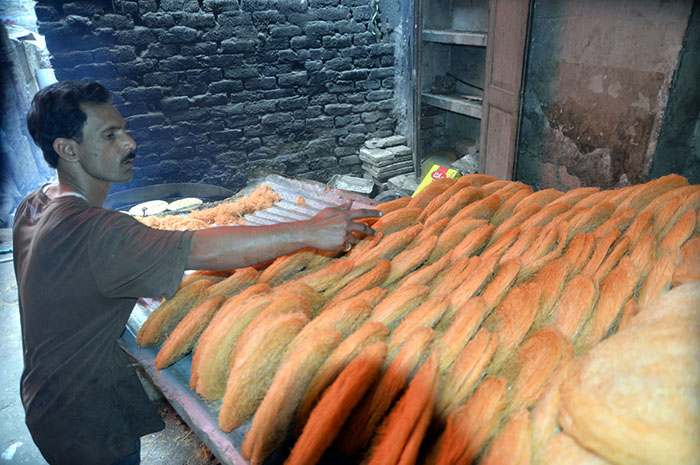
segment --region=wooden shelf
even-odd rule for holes
[[[426,93],[422,93],[422,102],[429,105],[456,113],[479,119],[482,117],[482,96],[474,96],[470,98],[458,94],[444,95]]]
[[[471,46],[486,47],[487,39],[487,34],[484,32],[473,32],[450,30],[423,29],[423,41],[440,43],[462,45]]]

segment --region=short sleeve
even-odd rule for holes
[[[151,228],[123,213],[109,210],[104,210],[95,223],[89,235],[89,256],[93,274],[96,284],[101,293],[109,298],[170,297],[176,292],[184,273],[193,233],[192,231],[168,231]]]

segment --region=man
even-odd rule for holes
[[[254,265],[308,246],[328,251],[348,248],[355,242],[354,233],[373,234],[372,228],[353,220],[380,215],[372,210],[349,210],[349,205],[327,209],[307,221],[256,227],[241,226],[212,228],[194,232],[161,231],[146,227],[126,214],[102,208],[112,183],[132,180],[135,142],[126,132],[126,123],[110,101],[109,92],[97,82],[59,82],[36,93],[28,119],[29,130],[50,165],[57,169],[58,182],[31,193],[18,207],[13,230],[14,265],[18,284],[25,366],[21,379],[21,394],[26,413],[26,422],[38,448],[50,464],[139,464],[140,436],[163,429],[163,424],[143,390],[127,355],[116,345],[137,298],[148,296],[173,296],[186,269],[224,270]]]

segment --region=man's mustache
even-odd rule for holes
[[[135,152],[132,151],[124,157],[123,162],[125,162],[133,160],[136,156]]]

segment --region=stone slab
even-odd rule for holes
[[[369,180],[366,179],[348,175],[333,175],[328,184],[333,187],[344,190],[365,194],[365,195],[371,193],[373,189],[373,183]]]
[[[404,155],[409,155],[413,154],[411,148],[405,145],[396,145],[398,146],[388,147],[385,149],[393,153],[397,156]]]
[[[381,174],[385,173],[399,169],[408,168],[413,168],[413,164],[412,161],[404,161],[395,163],[381,167],[377,167],[373,165],[365,164],[363,162],[363,168],[369,168],[373,172],[379,173]]]
[[[382,167],[390,165],[396,163],[401,162],[412,161],[412,157],[409,153],[409,155],[398,156],[393,158],[378,162],[370,158],[359,155],[360,160],[366,163],[375,167]]]
[[[413,171],[412,163],[408,163],[406,164],[400,164],[400,166],[393,166],[390,168],[385,168],[380,172],[374,169],[371,165],[363,164],[362,166],[364,170],[370,174],[374,178],[383,181],[385,181],[392,177],[396,175],[407,173]]]
[[[360,147],[359,152],[360,158],[363,159],[371,160],[372,163],[377,163],[388,160],[391,160],[395,155],[394,153],[388,150],[379,148],[374,148],[372,149],[364,147]]]
[[[383,148],[392,146],[401,145],[406,143],[406,137],[399,135],[395,135],[384,138],[379,138],[371,139],[365,142],[365,147],[370,148]]]
[[[387,182],[376,179],[370,174],[366,172],[362,175],[367,179],[372,181],[378,188],[381,191],[387,190],[389,188]]]
[[[359,157],[362,161],[375,166],[381,167],[395,162],[412,160],[412,152],[410,148],[406,146],[400,145],[401,146],[390,147],[386,149],[376,149],[360,148]]]
[[[419,180],[417,180],[415,174],[412,172],[394,176],[388,179],[387,183],[390,188],[395,190],[399,192],[404,196],[408,196],[412,195],[417,188],[419,184]]]

